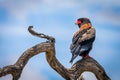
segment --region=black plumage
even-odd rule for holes
[[[71,47],[70,45],[71,54],[72,52],[72,57],[70,61],[72,63],[75,58],[79,55],[83,57],[86,57],[89,53],[92,48],[93,43],[95,39],[95,30],[91,25],[91,21],[90,23],[89,19],[85,18],[81,18],[76,21],[81,21],[76,24],[79,26],[79,31],[77,31],[73,37]]]

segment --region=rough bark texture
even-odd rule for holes
[[[47,35],[41,34],[43,33],[38,33],[32,30],[32,26],[29,26],[28,30],[31,34],[41,38],[45,38],[49,41],[43,42],[32,47],[24,52],[20,57],[15,64],[6,66],[2,68],[0,68],[0,77],[4,76],[8,74],[10,74],[14,77],[13,78],[12,80],[17,80],[19,79],[23,69],[29,60],[29,59],[38,54],[42,52],[46,52],[46,57],[47,61],[51,67],[61,75],[64,79],[69,80],[85,80],[83,79],[85,78],[81,77],[81,74],[85,71],[89,71],[94,73],[98,80],[110,80],[102,66],[95,60],[92,58],[85,58],[78,61],[74,64],[73,64],[71,68],[65,68],[57,59],[55,55],[56,51],[55,53],[55,39],[52,37]]]

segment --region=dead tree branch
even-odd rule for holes
[[[4,76],[8,74],[10,74],[14,77],[13,78],[12,80],[17,80],[19,79],[23,69],[29,60],[29,59],[38,54],[42,52],[46,52],[46,57],[47,61],[51,67],[61,75],[64,79],[69,80],[85,80],[80,78],[81,74],[85,71],[89,71],[94,73],[98,80],[110,80],[102,66],[95,60],[92,58],[85,58],[78,61],[70,68],[69,69],[64,67],[58,60],[56,57],[55,52],[56,54],[55,49],[55,39],[53,37],[40,33],[38,33],[32,30],[33,27],[31,26],[29,26],[28,31],[33,35],[38,37],[47,39],[48,41],[38,44],[30,48],[23,53],[19,58],[15,64],[6,66],[2,68],[0,68],[0,77]]]

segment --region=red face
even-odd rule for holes
[[[81,24],[81,20],[77,20],[75,24],[77,25]]]

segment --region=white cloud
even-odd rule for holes
[[[22,20],[25,21],[27,17],[27,15],[29,15],[31,13],[42,14],[40,13],[47,14],[48,14],[52,12],[59,11],[61,9],[65,10],[64,9],[73,7],[75,5],[74,2],[74,1],[57,0],[58,1],[54,0],[18,0],[20,1],[12,0],[8,0],[10,1],[6,0],[5,2],[4,0],[1,4],[1,6],[5,7],[10,13],[11,14],[22,21]]]
[[[102,11],[101,10],[94,14],[94,12],[92,17],[98,22],[101,23],[106,23],[106,22],[111,24],[120,25],[119,20],[120,22],[120,15],[117,14],[112,12],[112,11],[106,9]]]
[[[23,22],[25,22],[29,14],[45,14],[43,15],[53,13],[57,11],[65,11],[71,9],[71,13],[73,10],[77,10],[73,13],[75,13],[74,15],[75,17],[77,13],[77,16],[85,17],[89,17],[94,19],[99,22],[101,21],[102,22],[106,22],[106,21],[111,23],[112,21],[112,23],[120,25],[119,20],[120,22],[120,15],[119,15],[115,13],[111,10],[114,5],[114,7],[116,6],[120,7],[119,5],[120,5],[119,1],[117,0],[111,0],[113,1],[106,0],[102,0],[98,1],[94,0],[91,1],[87,0],[83,1],[73,0],[70,1],[66,0],[18,0],[20,1],[12,0],[4,0],[6,1],[2,1],[1,6],[5,7],[10,13],[11,14]],[[97,12],[92,12],[94,13],[89,12],[91,11],[90,9],[92,8],[97,10]],[[102,10],[98,9],[95,7],[98,7],[98,6],[102,8]]]
[[[77,13],[75,13],[77,16],[86,17],[90,18],[97,22],[98,23],[107,23],[105,22],[113,24],[120,25],[119,20],[120,22],[120,14],[114,11],[114,8],[120,8],[120,2],[116,0],[109,1],[107,0],[102,0],[98,1],[94,0],[90,1],[86,0],[87,1],[81,1],[83,2],[79,1],[80,2],[82,3],[80,6],[79,4],[78,10],[79,9]],[[83,4],[84,4],[83,6],[82,4]]]
[[[19,36],[17,37],[22,36],[26,36],[28,34],[27,29],[28,28],[20,27],[16,26],[18,27],[12,26],[13,27],[8,26],[10,27],[0,27],[0,35],[3,36],[17,36],[15,37]]]

